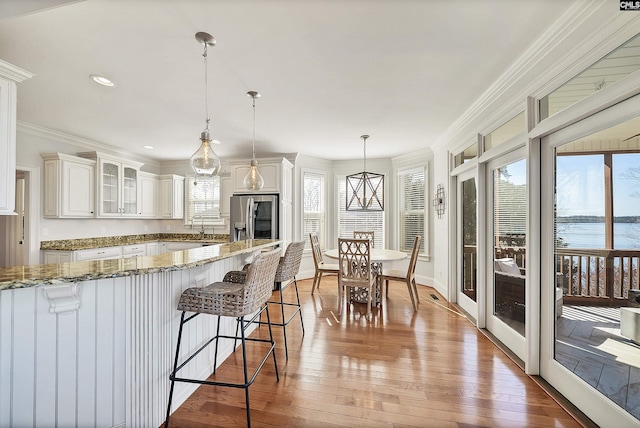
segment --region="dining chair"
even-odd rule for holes
[[[341,314],[345,291],[349,287],[350,295],[354,288],[366,289],[367,293],[367,317],[371,318],[371,308],[372,296],[375,291],[375,277],[372,272],[371,267],[371,260],[370,253],[371,243],[369,239],[343,239],[338,239],[339,261],[338,287],[339,305],[338,313]]]
[[[386,290],[386,294],[388,298],[389,280],[405,281],[413,307],[414,311],[417,311],[417,303],[419,303],[419,298],[415,278],[415,271],[420,245],[422,239],[421,236],[416,236],[414,243],[410,261],[406,272],[398,269],[383,269],[379,277],[380,284],[384,281]]]
[[[373,249],[374,245],[374,231],[354,231],[353,234],[353,238],[356,239],[369,239],[371,242],[371,246]]]
[[[311,293],[313,296],[315,288],[319,288],[321,279],[323,274],[338,274],[339,270],[338,264],[325,263],[324,261],[317,234],[313,232],[309,234],[311,244],[315,270]]]

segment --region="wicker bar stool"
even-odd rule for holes
[[[288,357],[288,349],[286,327],[297,313],[300,317],[303,335],[304,335],[304,324],[301,312],[301,307],[298,290],[296,276],[298,273],[305,244],[304,241],[290,243],[287,248],[283,257],[280,258],[277,270],[275,276],[273,290],[279,292],[279,301],[270,301],[267,303],[279,304],[281,310],[282,322],[271,322],[271,326],[279,326],[283,328],[286,360]],[[226,280],[237,282],[242,282],[250,265],[244,265],[243,271],[232,271],[227,274]],[[283,290],[293,283],[296,295],[296,302],[284,302],[283,295]],[[296,309],[285,319],[285,306],[292,306]],[[260,320],[256,321],[261,324],[266,323]]]
[[[171,382],[165,424],[168,428],[173,393],[175,382],[183,382],[241,388],[245,389],[247,423],[250,427],[250,418],[249,387],[253,382],[271,354],[273,358],[276,377],[279,382],[278,370],[267,302],[272,292],[272,288],[281,250],[275,249],[258,255],[247,271],[243,283],[222,281],[200,288],[189,288],[182,293],[177,309],[182,311],[173,370],[169,377]],[[215,340],[214,365],[214,376],[216,372],[218,344],[220,338],[241,340],[244,379],[244,383],[234,383],[182,378],[178,377],[177,373],[197,355]],[[184,324],[201,314],[218,315],[216,334],[178,366],[178,361],[183,328]],[[246,341],[270,343],[271,346],[251,377],[248,376]],[[266,312],[269,329],[269,339],[264,339],[245,337],[245,331],[254,321],[260,317],[263,311]],[[236,318],[240,333],[238,338],[238,327],[235,336],[220,335],[220,320],[222,316]],[[250,320],[245,320],[245,316],[253,314]],[[194,313],[186,318],[186,312]]]

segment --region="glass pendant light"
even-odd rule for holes
[[[203,54],[204,60],[205,99],[206,121],[206,125],[200,136],[201,144],[198,150],[190,157],[190,165],[194,172],[198,176],[213,176],[219,174],[221,161],[211,147],[211,139],[209,129],[209,122],[210,122],[208,106],[207,51],[208,46],[215,46],[215,38],[209,34],[204,32],[198,32],[195,36],[196,40],[204,46],[204,50]]]
[[[259,172],[258,167],[258,163],[255,156],[255,100],[261,95],[256,91],[250,91],[246,94],[252,98],[253,104],[253,146],[251,165],[250,169],[243,181],[244,186],[248,190],[261,190],[264,185],[264,180]]]

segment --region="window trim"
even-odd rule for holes
[[[424,164],[424,165],[401,168],[396,171],[396,186],[397,192],[396,201],[396,208],[395,213],[397,216],[396,228],[398,232],[398,237],[395,242],[396,248],[400,247],[399,237],[400,233],[401,203],[401,199],[404,195],[404,191],[402,188],[402,182],[400,177],[404,175],[420,172],[424,173],[424,205],[423,209],[424,215],[423,236],[422,242],[423,250],[419,252],[418,256],[420,260],[430,260],[429,247],[429,226],[430,214],[429,207],[431,206],[429,202],[429,187],[428,164]]]
[[[301,182],[300,191],[301,201],[300,206],[302,215],[300,229],[302,233],[302,237],[306,244],[309,238],[304,229],[305,213],[304,203],[305,191],[304,185],[305,175],[309,174],[323,177],[323,182],[324,210],[323,212],[324,218],[322,234],[320,241],[321,250],[325,251],[328,240],[327,232],[328,230],[328,212],[327,208],[328,204],[328,175],[326,171],[315,169],[302,168],[301,173]],[[305,243],[305,251],[309,252],[311,248],[307,248]]]

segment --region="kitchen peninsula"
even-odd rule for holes
[[[239,269],[256,252],[279,245],[280,240],[249,240],[201,247],[152,256],[4,268],[0,268],[0,426],[160,426],[163,421],[169,386],[168,377],[175,350],[180,314],[175,308],[183,289],[222,280],[226,271]],[[211,315],[197,318],[183,335],[182,349],[185,354],[200,346],[215,331],[217,319]],[[203,351],[190,365],[189,377],[205,378],[213,371],[211,354]],[[174,409],[179,406],[198,385],[179,384],[174,393]],[[232,341],[223,341],[219,350],[221,363],[233,350]],[[234,334],[236,324],[230,319],[222,319],[221,328],[226,334]]]

